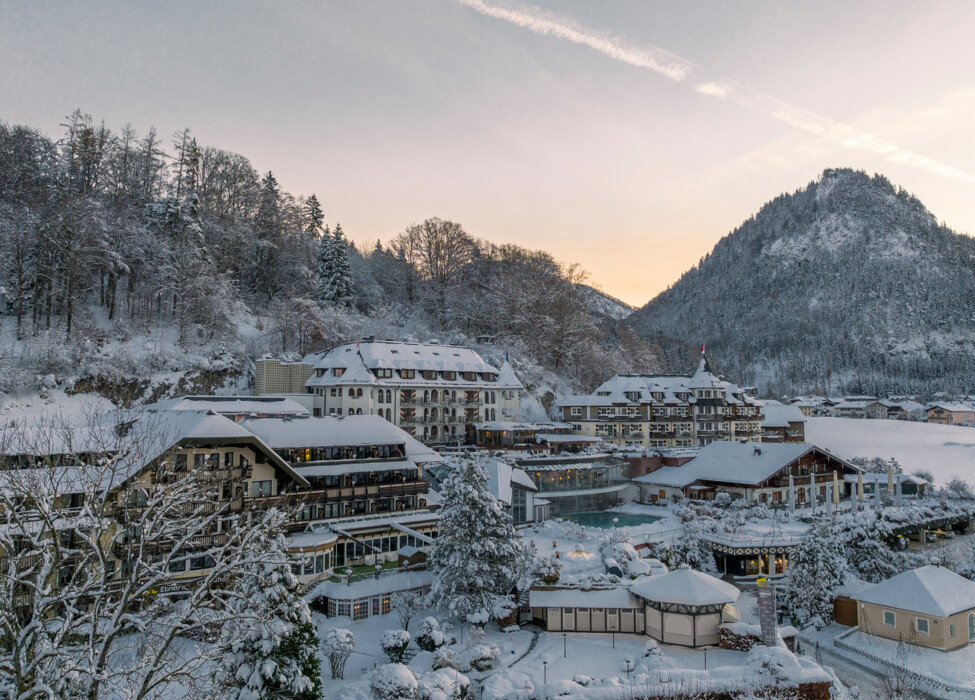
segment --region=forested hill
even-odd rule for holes
[[[566,391],[589,390],[616,372],[665,371],[683,356],[671,341],[645,342],[621,320],[631,309],[585,285],[586,273],[546,252],[493,244],[466,231],[461,224],[432,217],[420,223],[408,222],[367,247],[353,246],[332,213],[329,192],[294,196],[283,190],[273,172],[258,172],[245,156],[196,142],[188,128],[166,138],[150,128],[140,132],[128,126],[116,131],[78,111],[66,118],[63,133],[55,136],[0,121],[0,396],[59,387],[67,391],[90,387],[113,398],[158,398],[160,392],[232,390],[246,385],[248,359],[268,353],[305,354],[367,335],[466,344],[481,334],[495,337],[493,362],[507,357],[539,397]]]
[[[812,389],[886,394],[975,388],[975,239],[941,226],[920,201],[884,178],[846,169],[828,170],[803,189],[777,197],[717,244],[711,252],[667,290],[630,316],[628,322],[642,334],[661,333],[690,342],[707,341],[710,355],[718,360],[723,370],[765,391],[784,392]]]

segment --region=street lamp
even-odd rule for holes
[[[567,658],[567,650],[566,641],[567,637],[566,633],[563,633],[563,644],[564,658]]]
[[[544,684],[548,685],[547,684],[547,669],[548,661],[543,661],[543,670]]]

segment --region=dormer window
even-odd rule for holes
[[[441,377],[445,380],[449,380],[451,381],[456,380],[456,371],[441,371]]]
[[[340,377],[344,374],[345,370],[344,368],[333,368],[333,376],[338,377]]]
[[[432,370],[422,370],[422,378],[429,380],[433,380],[437,379],[437,372]]]
[[[496,381],[496,374],[492,373],[482,373],[482,379],[485,381],[489,381],[491,382]]]
[[[476,378],[476,373],[472,372],[462,372],[462,378],[467,381],[475,381],[477,377]]]
[[[388,368],[378,368],[374,370],[376,378],[392,378],[392,369]]]
[[[316,370],[316,376],[319,377],[323,377],[325,373],[325,369],[320,368]]]
[[[411,369],[400,369],[399,372],[400,377],[404,379],[411,379],[415,378],[415,370]]]

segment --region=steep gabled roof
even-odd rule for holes
[[[945,568],[938,566],[931,565],[904,572],[871,587],[856,596],[859,601],[931,616],[945,618],[957,613],[975,609],[975,583]]]

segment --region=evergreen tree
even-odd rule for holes
[[[793,623],[799,627],[814,626],[818,629],[825,627],[832,618],[832,589],[841,583],[844,569],[843,551],[829,527],[824,526],[811,529],[791,554],[786,578],[785,595],[785,604]]]
[[[521,556],[510,515],[505,512],[488,490],[487,478],[482,468],[472,459],[466,458],[452,466],[452,472],[444,481],[441,493],[443,505],[440,511],[440,532],[430,559],[430,565],[434,573],[431,595],[434,604],[442,606],[452,618],[486,622],[498,598],[506,595],[518,575],[518,566]]]
[[[323,231],[324,213],[321,205],[316,195],[312,193],[304,203],[305,231],[315,238],[320,236]]]
[[[317,655],[318,639],[307,603],[301,596],[298,580],[291,571],[284,550],[283,538],[278,536],[270,542],[274,555],[256,559],[251,574],[245,576],[230,603],[238,613],[233,624],[225,624],[218,644],[224,649],[222,668],[218,677],[223,689],[222,696],[234,700],[256,700],[260,698],[293,698],[297,700],[319,700],[322,696],[320,660]]]
[[[339,223],[331,234],[326,226],[321,236],[317,255],[318,265],[318,282],[317,287],[318,299],[323,306],[331,306],[349,309],[354,308],[355,296],[353,290],[351,268],[348,257],[348,245]]]

